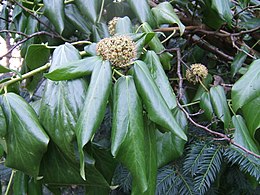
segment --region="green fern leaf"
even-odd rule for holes
[[[224,153],[224,157],[227,161],[233,165],[233,164],[237,164],[238,165],[240,170],[251,175],[251,176],[255,177],[258,182],[260,182],[260,160],[255,157],[244,152],[237,148],[231,147],[227,148],[226,148]]]

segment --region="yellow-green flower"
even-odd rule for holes
[[[108,22],[108,28],[110,35],[115,35],[117,20],[118,22],[119,17],[114,17],[113,19]]]
[[[126,36],[116,36],[109,38],[105,38],[98,42],[97,45],[96,49],[98,54],[102,56],[104,60],[109,60],[113,66],[119,67],[121,68],[129,66],[129,63],[136,58],[136,46],[134,42],[130,37]]]
[[[207,77],[208,73],[208,71],[207,67],[201,64],[192,64],[189,70],[186,71],[186,78],[189,82],[193,82],[195,85],[198,81],[199,83],[199,79],[203,79]]]

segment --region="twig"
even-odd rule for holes
[[[9,193],[9,192],[13,179],[14,176],[16,171],[14,170],[13,169],[9,180],[8,185],[6,189],[5,195],[8,195]]]
[[[161,28],[153,30],[156,32],[167,32],[174,31],[178,31],[181,29],[178,27],[170,27],[166,28]],[[186,26],[185,29],[185,31],[197,29],[202,27],[200,26]]]
[[[27,37],[30,36],[22,32],[10,30],[0,30],[0,33],[13,33],[17,34]]]
[[[56,36],[51,33],[44,31],[39,31],[41,32],[37,32],[30,35],[26,35],[26,38],[21,40],[22,41],[19,41],[8,50],[7,53],[3,54],[5,55],[0,56],[0,60],[4,57],[8,55],[10,53],[17,47],[21,44],[36,36],[43,35],[47,35],[53,37],[55,36],[56,38]]]
[[[248,6],[244,8],[235,14],[234,13],[233,18],[235,18],[240,14],[245,11],[249,9],[252,9],[260,7],[259,3],[258,5],[250,6]]]

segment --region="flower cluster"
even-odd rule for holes
[[[102,56],[104,60],[109,60],[112,64],[114,66],[122,68],[129,66],[129,64],[132,60],[136,58],[136,46],[134,42],[130,37],[126,36],[116,36],[109,38],[105,38],[98,42],[96,48],[98,55]]]
[[[113,19],[109,21],[108,26],[108,28],[110,35],[115,35],[117,20],[118,22],[119,17],[114,17]]]
[[[201,64],[194,64],[192,65],[191,66],[190,70],[187,70],[186,73],[186,77],[189,82],[193,82],[195,84],[200,81],[198,80],[201,79],[206,78],[208,74],[208,70],[207,67]]]

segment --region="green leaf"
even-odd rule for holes
[[[76,5],[82,14],[86,17],[92,22],[90,23],[96,23],[98,18],[98,15],[100,10],[101,0],[76,0],[74,1]]]
[[[229,127],[229,124],[231,120],[230,112],[228,106],[226,97],[225,92],[223,87],[218,85],[219,86],[212,87],[210,90],[210,96],[211,102],[214,112],[219,119],[224,123],[224,127],[225,129]]]
[[[38,174],[40,164],[43,154],[46,152],[49,139],[47,135],[44,130],[40,124],[36,114],[32,108],[24,99],[17,95],[13,93],[8,93],[0,97],[1,101],[0,102],[7,120],[7,133],[5,136],[7,147],[7,151],[6,166],[11,167],[15,169],[20,170],[29,175],[36,177]]]
[[[130,21],[129,17],[126,16],[122,18],[119,18],[117,21],[115,30],[116,34],[122,34],[133,33],[133,30],[131,20]]]
[[[248,130],[244,120],[241,115],[237,115],[232,117],[232,121],[234,125],[235,129],[234,137],[233,141],[240,145],[257,154],[259,154],[259,150],[256,144],[252,138],[249,131]]]
[[[42,181],[37,180],[34,178],[30,178],[29,182],[28,183],[28,194],[31,195],[42,195],[43,193],[43,186],[41,182]]]
[[[41,102],[39,117],[41,122],[51,138],[57,145],[67,156],[72,157],[74,156],[74,146],[73,141],[75,138],[75,127],[82,108],[84,104],[85,96],[87,88],[87,84],[85,80],[81,79],[70,81],[65,81],[55,82],[47,80]],[[74,61],[79,60],[80,56],[76,48],[69,44],[59,46],[57,49],[56,48],[53,54],[52,64],[50,70],[58,68],[64,64]]]
[[[172,132],[179,137],[184,140],[187,140],[187,136],[185,134],[183,130],[179,125],[176,120],[173,116],[170,110],[162,96],[151,75],[147,66],[144,62],[137,60],[134,64],[134,78],[137,90],[141,97],[146,107],[147,112],[148,110],[148,115],[149,119],[166,129]]]
[[[9,9],[7,5],[5,4],[3,4],[1,8],[0,15],[0,31],[3,30],[7,30],[8,28],[9,13]],[[0,36],[5,39],[6,37],[6,33],[4,32],[5,33],[0,33]]]
[[[62,34],[65,24],[64,26],[65,21],[64,6],[64,1],[62,0],[43,0],[44,5],[45,9],[44,14],[52,23],[59,34]]]
[[[200,107],[204,112],[203,114],[206,116],[207,120],[211,121],[213,119],[214,115],[214,113],[210,98],[210,94],[208,92],[204,92],[201,96],[200,101]]]
[[[147,0],[129,0],[127,1],[130,6],[130,7],[137,17],[141,23],[147,22],[150,26],[156,26],[156,24],[150,8],[148,3]]]
[[[128,76],[124,77],[121,77],[116,83],[114,87],[114,99],[112,133],[111,138],[112,142],[111,149],[111,153],[128,168],[131,173],[133,177],[133,183],[136,192],[138,191],[139,194],[147,190],[148,187],[146,171],[145,150],[144,123],[143,125],[142,106],[141,101],[136,90],[134,82],[132,76]]]
[[[103,61],[103,63],[99,63],[95,66],[92,74],[91,79],[87,93],[85,103],[77,123],[76,128],[76,133],[78,144],[79,151],[80,155],[80,159],[81,175],[83,179],[85,179],[84,164],[84,153],[83,148],[93,136],[99,127],[103,119],[111,87],[111,83],[112,73],[110,63],[107,61]]]
[[[45,74],[45,77],[54,81],[67,80],[79,78],[90,74],[92,73],[94,67],[102,63],[102,59],[101,58],[97,56],[92,56],[94,57],[88,57],[83,59],[71,61],[64,63],[60,66],[55,69],[52,69],[49,73]]]
[[[172,56],[169,52],[162,52],[166,49],[165,48],[157,36],[156,34],[149,43],[148,42],[149,47],[157,53],[162,53],[158,55],[160,56],[159,57],[164,69],[166,70],[170,70],[171,66],[171,62]],[[150,27],[148,23],[144,22],[142,26],[143,31],[147,33],[152,32],[153,32],[152,28]]]
[[[96,162],[92,161],[91,163],[86,164],[85,169],[87,173],[85,182],[81,177],[79,173],[80,168],[79,164],[75,159],[71,159],[66,156],[61,152],[59,148],[55,146],[55,144],[51,142],[47,152],[44,156],[41,166],[41,175],[43,175],[43,182],[50,185],[73,185],[71,184],[80,185],[95,186],[101,188],[105,188],[109,187],[106,181],[100,172],[95,168],[94,163]]]
[[[157,162],[157,167],[159,168],[178,158],[183,154],[184,146],[186,142],[175,135],[171,132],[161,133],[161,132],[157,130],[156,133],[157,157],[158,155]],[[187,120],[185,114],[177,108],[173,110],[173,114],[177,121],[183,129],[187,130]]]
[[[20,171],[16,171],[13,180],[14,178],[13,189],[13,194],[16,195],[23,194],[21,195],[26,195],[28,192],[28,186],[29,176],[24,174],[24,173]]]
[[[192,101],[193,102],[200,100],[202,95],[204,94],[202,93],[206,92],[205,88],[201,85],[199,85],[197,89],[196,93]],[[212,74],[208,74],[208,75],[204,80],[203,78],[202,82],[204,85],[205,86],[208,88],[209,88],[211,83],[212,83],[213,79],[211,75]]]
[[[1,126],[0,131],[0,137],[4,137],[6,135],[7,131],[7,127],[6,120],[2,107],[0,105],[0,128]]]
[[[0,65],[0,73],[5,73],[13,71],[8,68],[4,66]]]
[[[29,67],[30,70],[33,70],[43,65],[49,61],[50,54],[50,50],[46,45],[40,44],[34,44],[29,46],[25,57],[25,61],[28,68]]]
[[[256,98],[260,96],[260,68],[259,70],[260,63],[260,59],[259,59],[252,62],[246,74],[237,81],[232,88],[232,94],[231,92],[232,102],[232,106],[235,112],[244,105]]]
[[[180,30],[180,34],[181,36],[184,32],[185,31],[185,27],[180,20],[176,14],[172,6],[169,2],[165,2],[158,4],[156,7],[152,8],[152,12],[154,15],[158,24],[160,25],[163,24],[177,24]]]
[[[242,66],[247,57],[247,54],[244,52],[249,52],[249,50],[245,47],[240,48],[244,51],[240,51],[235,57],[231,65],[231,72],[233,78]]]
[[[151,75],[155,82],[167,105],[171,110],[176,107],[177,103],[176,102],[176,97],[172,88],[170,84],[167,76],[164,71],[161,62],[160,64],[160,60],[156,53],[153,51],[147,51],[147,52],[143,60],[147,65],[150,71]]]
[[[244,118],[246,121],[247,126],[250,133],[250,136],[254,139],[255,134],[257,129],[260,128],[260,96],[256,98],[244,105],[242,108]]]
[[[67,4],[65,7],[65,14],[67,19],[68,17],[69,22],[73,24],[77,29],[88,36],[91,34],[90,30],[91,26],[83,17],[76,6],[73,4]]]

